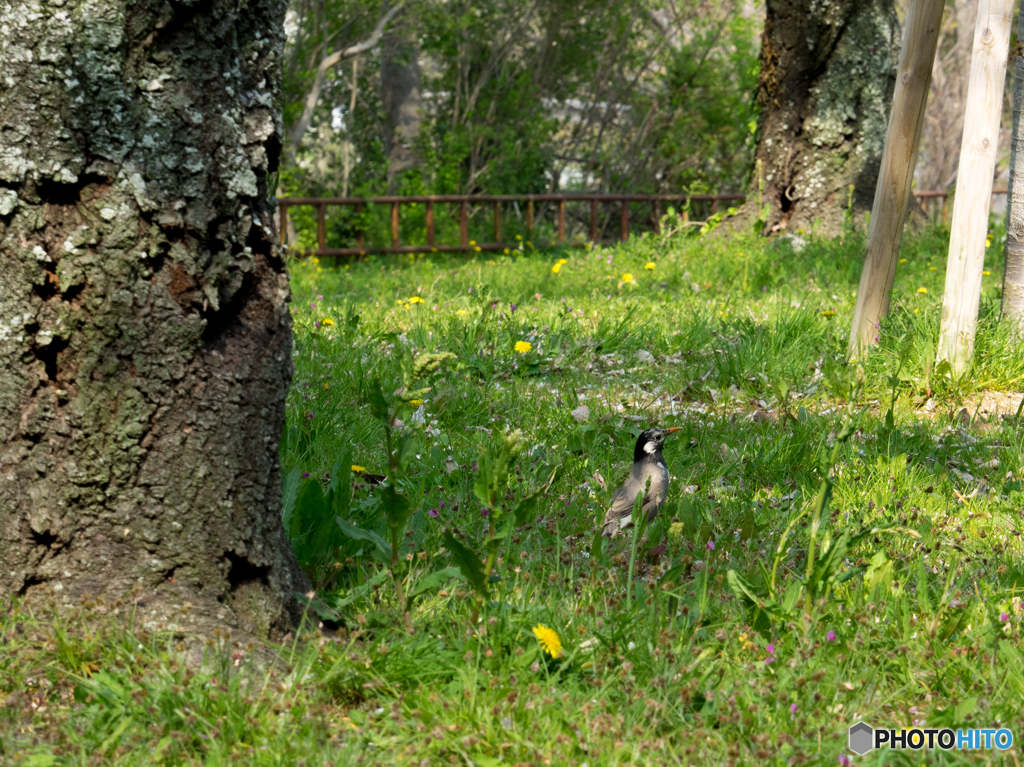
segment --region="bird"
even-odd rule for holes
[[[634,449],[634,460],[629,476],[622,487],[612,496],[611,503],[602,523],[602,535],[609,538],[616,530],[625,529],[633,525],[632,515],[636,496],[644,492],[650,478],[650,486],[642,501],[642,511],[648,514],[648,520],[653,519],[666,498],[670,477],[662,452],[664,439],[682,427],[656,428],[644,430],[639,436]]]

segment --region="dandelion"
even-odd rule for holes
[[[333,320],[329,318],[324,318],[321,322],[322,325],[327,326],[333,326],[334,324]]]
[[[633,280],[633,275],[630,273],[626,273],[622,275],[622,281],[626,283],[631,283]]]
[[[937,269],[937,267],[931,266],[933,267],[929,267],[929,271],[936,271]]]
[[[559,273],[562,265],[559,263],[557,263],[553,265],[551,270],[553,274],[555,274]]]
[[[706,545],[706,549],[709,551],[713,551],[715,550],[715,546],[714,541],[710,540],[709,540]]]
[[[899,263],[901,264],[906,263],[907,259],[903,258],[904,259],[899,259]]]
[[[820,312],[823,317],[829,318],[835,315],[835,311],[830,309],[831,310],[827,310]]]
[[[323,267],[317,267],[316,270],[317,273],[321,273],[323,271],[322,268]]]
[[[323,387],[324,391],[328,391],[329,389],[329,385],[328,383],[324,383]]]
[[[520,354],[526,354],[532,350],[532,344],[528,342],[524,341],[517,341],[514,346],[515,351]]]
[[[521,241],[522,240],[522,236],[518,234],[514,236],[517,241]]]
[[[554,629],[542,625],[538,625],[531,630],[537,638],[543,650],[553,658],[561,656],[562,646],[559,636]]]
[[[568,263],[568,259],[562,258],[557,261],[558,265],[563,265]]]
[[[417,407],[423,403],[423,399],[415,399],[409,401],[409,404],[415,407]]]
[[[832,642],[836,641],[836,634],[834,630],[829,630],[826,636],[827,641]]]
[[[469,245],[474,246],[476,245],[476,241],[474,240],[470,240],[469,243]]]
[[[475,246],[474,249],[475,252],[479,252],[481,251],[481,247],[479,246]]]
[[[413,296],[408,299],[408,304],[420,304],[425,302],[421,297],[417,296]]]
[[[990,276],[991,272],[986,270],[981,273],[985,276]]]
[[[928,292],[929,291],[923,286],[918,288],[916,292],[919,294],[927,294]]]
[[[367,470],[365,467],[358,465],[354,464],[350,467],[352,472],[359,474],[359,473],[363,473]]]
[[[654,262],[647,262],[644,268],[648,270],[654,270],[656,267],[656,263]]]
[[[314,265],[316,265],[320,263],[320,261],[317,257],[313,257],[311,260]]]
[[[509,255],[510,253],[509,247],[508,249],[507,247],[503,249],[503,254],[505,255]]]
[[[439,513],[438,509],[430,509],[427,513],[429,514],[428,515],[434,518],[438,518],[439,514]]]

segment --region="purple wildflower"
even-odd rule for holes
[[[768,656],[764,661],[765,664],[768,665],[776,660],[773,656]]]
[[[431,517],[436,518],[440,515],[438,509],[431,509],[427,512]]]
[[[510,305],[511,309],[511,312],[515,312],[517,308],[517,305],[513,303],[513,304]]]
[[[715,546],[714,541],[710,540],[709,540],[706,545],[706,549],[710,551],[714,551],[715,550]]]
[[[1000,614],[1000,619],[1002,622],[1006,622],[1010,620],[1010,616],[1006,613],[1004,612]]]
[[[826,637],[827,641],[832,642],[836,641],[836,634],[834,630],[829,630]]]
[[[768,654],[773,655],[775,654],[775,649],[774,644],[771,643],[767,645],[766,650]]]
[[[316,306],[316,304],[313,300],[312,302],[311,300],[310,305],[311,310],[315,310]]]
[[[319,321],[315,321],[315,327],[317,328],[321,327],[321,323]]]
[[[794,714],[798,712],[799,708],[797,704],[793,703],[792,705],[791,703],[790,710],[791,714]]]
[[[481,513],[484,518],[488,517],[489,513],[489,509],[486,507],[482,507],[481,509]]]
[[[308,478],[310,475],[310,473],[308,472],[303,472],[302,477],[303,478]]]
[[[472,471],[478,471],[478,466],[476,461],[475,460],[472,464]]]
[[[322,295],[318,295],[317,298],[317,300],[322,300],[323,298],[323,296]]]
[[[850,767],[851,763],[848,755],[844,753],[840,753],[838,756],[838,760],[841,767]]]
[[[307,416],[309,419],[313,419],[314,418],[314,414],[313,412],[309,412],[307,415]]]

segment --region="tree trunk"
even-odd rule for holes
[[[1013,0],[980,0],[975,28],[970,79],[949,246],[940,332],[937,349],[937,361],[948,360],[955,376],[961,376],[966,370],[973,355],[984,265],[985,248],[998,143],[1012,15]]]
[[[274,234],[266,175],[276,169],[281,148],[280,85],[285,0],[210,0],[203,2],[72,0],[60,6],[35,0],[0,0],[0,47],[4,61],[0,89],[0,385],[0,591],[37,597],[47,592],[68,605],[86,596],[133,597],[136,619],[145,626],[235,627],[261,637],[284,632],[295,616],[294,591],[305,586],[281,526],[278,447],[291,368],[287,273]]]
[[[389,194],[396,192],[398,175],[417,166],[418,162],[414,146],[420,130],[422,105],[418,59],[418,47],[414,39],[408,12],[401,11],[392,26],[384,35],[380,72],[382,101],[385,114],[384,137],[387,156],[387,181]]]
[[[766,206],[764,233],[802,230],[832,237],[841,231],[852,184],[854,214],[870,209],[886,132],[887,114],[895,82],[895,70],[899,49],[899,31],[893,0],[838,0],[824,4],[815,0],[768,0],[761,55],[761,71],[758,100],[763,109],[758,122],[760,138],[747,200],[732,227],[745,227],[760,217],[762,206]]]
[[[1015,59],[1010,170],[1008,189],[1004,276],[1002,302],[1002,315],[1017,326],[1018,332],[1024,332],[1024,135],[1021,130],[1021,112],[1024,107],[1024,57],[1017,55]],[[1019,12],[1017,23],[1017,39],[1021,41],[1024,30],[1024,3]]]

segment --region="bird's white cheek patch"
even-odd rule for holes
[[[657,448],[656,443],[652,442],[647,442],[643,448],[645,453],[652,454],[656,452]]]
[[[619,521],[619,529],[626,529],[632,522],[632,518],[631,514],[624,517],[621,517]]]

